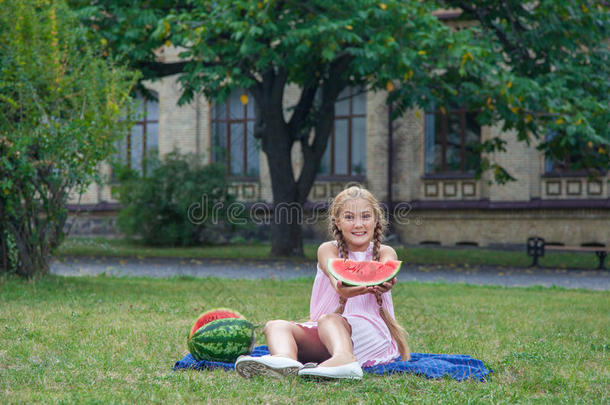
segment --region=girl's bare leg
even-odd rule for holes
[[[337,314],[326,314],[318,319],[318,332],[319,340],[323,343],[331,357],[320,364],[320,366],[329,367],[339,366],[351,363],[357,361],[353,353],[353,346],[351,338],[351,328],[348,322],[341,316]]]
[[[325,345],[321,342],[316,328],[308,328],[300,326],[292,322],[281,320],[268,321],[264,329],[270,354],[274,356],[278,356],[290,358],[304,363],[309,362],[321,362],[329,358],[330,355]]]

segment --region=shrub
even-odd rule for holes
[[[235,199],[227,194],[226,168],[218,164],[208,165],[193,155],[181,155],[177,152],[172,152],[164,157],[162,161],[157,158],[150,159],[147,163],[147,174],[141,176],[134,171],[118,167],[118,176],[119,186],[115,189],[119,202],[125,207],[118,213],[117,225],[128,237],[141,239],[146,245],[161,246],[186,246],[200,244],[211,244],[218,241],[223,230],[236,228],[234,215],[228,218],[228,209]]]
[[[121,110],[129,104],[128,94],[137,77],[103,56],[100,43],[88,43],[72,13],[62,1],[22,0],[3,2],[0,11],[0,273],[11,272],[28,278],[49,272],[49,256],[63,239],[69,195],[82,193],[97,176],[97,165],[113,152],[116,139],[123,134],[129,124],[128,120],[121,121]]]

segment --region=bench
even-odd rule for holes
[[[593,252],[599,257],[599,264],[598,269],[605,270],[605,260],[610,250],[610,248],[602,245],[596,246],[571,246],[549,245],[546,244],[544,239],[539,237],[531,237],[527,239],[526,249],[528,256],[533,257],[533,261],[530,267],[539,267],[538,258],[544,256],[545,251],[555,251],[578,252]]]

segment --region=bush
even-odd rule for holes
[[[49,273],[49,257],[65,237],[63,230],[67,217],[67,204],[70,194],[81,194],[97,178],[98,164],[114,152],[114,144],[130,124],[128,120],[121,120],[121,111],[131,103],[128,94],[137,77],[104,56],[100,44],[87,42],[80,25],[63,1],[22,0],[3,2],[0,10],[0,273],[15,273],[26,278]]]
[[[118,214],[117,225],[128,237],[141,239],[146,245],[161,246],[185,246],[218,242],[223,231],[237,228],[235,215],[228,216],[228,210],[234,202],[234,198],[227,194],[226,169],[223,165],[216,164],[208,165],[193,155],[181,155],[177,152],[171,152],[161,161],[156,157],[147,162],[147,174],[142,176],[131,170],[123,168],[117,168],[119,185],[116,189],[118,199],[124,207]]]

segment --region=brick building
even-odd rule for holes
[[[335,127],[316,182],[308,199],[313,202],[327,201],[350,182],[362,183],[380,199],[404,208],[395,229],[404,244],[479,245],[522,245],[528,236],[541,236],[551,243],[574,245],[596,243],[610,245],[610,176],[591,181],[582,173],[562,169],[561,162],[549,162],[535,147],[518,141],[515,134],[501,131],[500,127],[479,127],[472,114],[462,109],[448,112],[412,110],[390,124],[385,92],[366,92],[355,88],[346,90],[337,101]],[[230,191],[244,202],[272,202],[271,184],[265,156],[251,134],[254,122],[253,97],[242,91],[235,91],[226,103],[216,106],[201,96],[180,107],[176,104],[181,92],[177,77],[173,76],[146,85],[158,95],[158,102],[142,100],[141,111],[146,114],[120,146],[122,157],[137,169],[146,153],[165,154],[175,149],[199,154],[209,161],[226,162],[231,181]],[[475,180],[472,170],[478,158],[472,145],[492,136],[499,136],[507,141],[507,152],[493,155],[490,159],[501,164],[517,181],[504,185],[489,184],[489,174]],[[80,198],[92,228],[116,208],[108,185],[94,185]],[[297,101],[299,89],[292,86],[286,90],[284,98],[286,110]],[[170,48],[160,52],[160,58],[168,62],[177,60],[177,52]],[[301,164],[300,148],[294,146],[293,161],[297,175]],[[324,237],[325,223],[313,227],[320,238]],[[108,175],[110,168],[104,165],[102,172]]]

